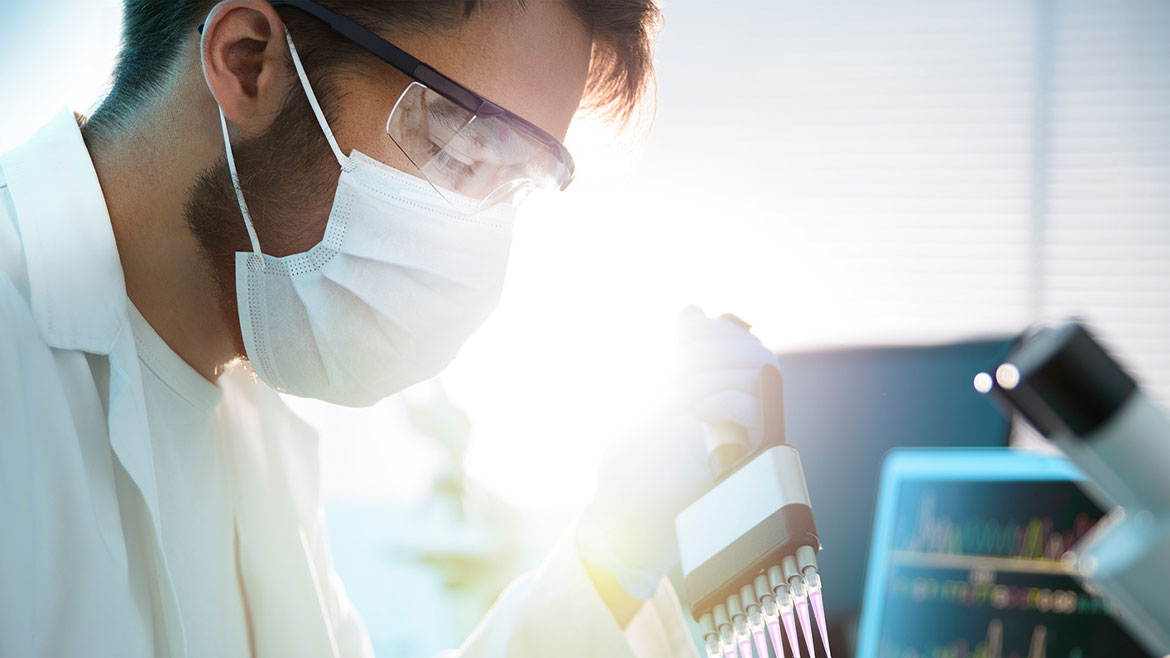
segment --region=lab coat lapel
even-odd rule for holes
[[[159,616],[164,626],[164,646],[168,656],[186,656],[185,631],[179,611],[178,602],[163,549],[155,473],[140,370],[132,333],[127,325],[121,332],[110,355],[108,431],[112,450],[126,472],[138,488],[150,518],[156,564],[154,582],[157,588],[155,594],[160,605]],[[156,638],[156,648],[160,644]]]

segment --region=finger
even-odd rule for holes
[[[678,313],[675,322],[675,339],[681,342],[707,336],[746,332],[750,329],[750,325],[733,314],[725,314],[715,318],[708,318],[697,306],[688,306]]]
[[[738,391],[727,390],[698,401],[690,412],[691,416],[703,423],[732,423],[740,426],[749,431],[759,430],[761,426],[761,408],[759,398],[755,395]]]
[[[728,316],[724,316],[716,319],[705,319],[700,322],[677,327],[674,337],[676,345],[684,345],[692,342],[710,339],[742,339],[759,340],[746,326]]]
[[[718,319],[723,320],[727,320],[740,327],[746,330],[751,330],[751,325],[736,315],[731,313],[725,313],[720,315]]]
[[[709,370],[684,377],[678,377],[671,388],[669,401],[674,413],[684,413],[701,400],[726,390],[737,391],[745,393],[758,393],[760,386],[760,370],[751,366],[746,368]]]
[[[753,336],[741,333],[737,336],[700,339],[679,346],[676,351],[677,372],[682,376],[707,370],[752,367],[758,368],[766,364],[779,365],[775,355]]]
[[[709,319],[704,311],[699,306],[691,304],[681,309],[676,315],[675,320],[676,324],[686,324],[695,323]]]

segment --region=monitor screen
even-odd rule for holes
[[[1071,481],[916,480],[900,482],[896,499],[884,591],[876,596],[880,603],[877,658],[1075,658],[1147,656],[1118,624],[1112,604],[1083,590],[1072,577],[1073,566],[1064,553],[1102,517],[1102,511]]]
[[[786,437],[799,451],[823,549],[818,556],[834,646],[843,656],[851,651],[850,636],[861,607],[880,467],[887,452],[898,447],[998,447],[1008,445],[1009,421],[971,386],[975,373],[997,365],[1012,348],[1013,338],[999,338],[928,347],[879,347],[810,351],[778,355],[784,378]]]

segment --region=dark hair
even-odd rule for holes
[[[98,135],[127,123],[135,112],[163,92],[183,42],[192,36],[218,0],[124,0],[122,46],[115,66],[110,93],[86,123],[85,132]],[[593,35],[593,53],[582,110],[627,124],[647,103],[653,86],[652,43],[661,19],[656,0],[565,0]],[[511,2],[521,7],[526,0],[330,0],[321,0],[321,4],[349,17],[377,32],[392,26],[397,33],[445,27],[472,16],[485,2]],[[291,31],[298,35],[298,49],[308,66],[315,89],[321,85],[322,103],[327,105],[332,86],[320,74],[361,55],[360,49],[330,34],[328,27],[293,9],[280,8],[279,12]]]

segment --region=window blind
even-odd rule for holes
[[[1089,0],[983,0],[803,3],[802,1],[670,4],[660,50],[662,95],[658,125],[641,167],[640,181],[660,208],[674,203],[729,208],[703,224],[717,250],[723,234],[757,237],[758,244],[735,247],[757,263],[769,257],[783,264],[755,266],[771,278],[771,303],[789,332],[770,335],[774,343],[943,340],[988,331],[1017,331],[1032,322],[1084,317],[1163,403],[1170,403],[1170,35],[1170,4],[1158,0],[1102,3]],[[699,174],[679,173],[679,161],[700,162]]]
[[[1162,404],[1170,403],[1170,3],[1159,1],[1105,3],[1080,0],[1047,3],[1051,15],[1051,43],[1039,48],[1039,56],[1051,57],[1051,74],[1041,100],[1048,103],[1047,169],[1038,192],[1046,198],[1042,228],[1041,314],[1045,316],[1084,315]]]

